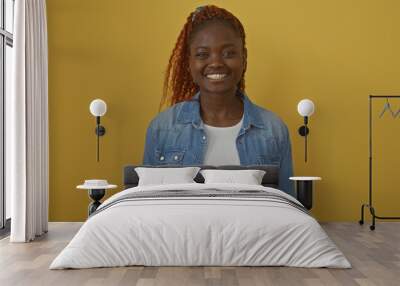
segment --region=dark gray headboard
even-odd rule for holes
[[[229,170],[252,169],[262,170],[267,171],[263,178],[262,183],[263,186],[278,188],[279,180],[279,166],[275,165],[263,165],[241,166],[236,165],[222,166],[217,167],[213,166],[202,166],[196,165],[196,167],[200,167],[202,169],[216,169]],[[161,168],[176,167],[183,167],[181,166],[174,166],[170,165],[156,166],[134,165],[128,165],[124,167],[123,179],[124,189],[134,187],[138,185],[139,177],[134,169],[137,167],[157,167]],[[199,172],[194,180],[198,183],[204,183],[204,179]],[[184,166],[187,167],[192,167],[190,166]]]

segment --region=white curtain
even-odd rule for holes
[[[47,40],[46,5],[45,0],[16,0],[14,9],[15,13],[14,24],[14,55],[15,63],[13,77],[13,92],[11,98],[8,98],[10,108],[6,112],[6,168],[9,168],[5,175],[11,189],[11,231],[10,242],[26,242],[30,241],[46,232],[48,228],[48,63]]]

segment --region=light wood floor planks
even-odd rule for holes
[[[86,286],[95,285],[176,286],[186,285],[201,286],[212,286],[216,285],[233,286],[296,285],[359,285],[363,286],[378,285],[386,286],[400,285],[400,222],[379,222],[374,232],[369,230],[368,225],[360,226],[356,223],[333,223],[321,224],[331,238],[345,254],[354,267],[348,270],[336,269],[314,269],[279,267],[132,267],[77,270],[48,270],[48,266],[55,257],[66,245],[80,227],[82,223],[50,223],[48,234],[31,243],[23,244],[10,244],[8,237],[0,241],[0,286],[36,285],[69,286],[82,285]]]

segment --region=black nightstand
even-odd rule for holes
[[[313,181],[320,180],[322,179],[319,177],[306,177],[302,176],[304,177],[291,177],[288,179],[295,181],[296,181],[296,196],[297,200],[301,202],[308,210],[312,210],[311,209],[313,205]]]
[[[111,189],[113,189],[117,187],[117,185],[113,185],[109,184],[106,180],[85,180],[85,184],[77,186],[77,189],[84,189],[88,190],[88,194],[89,196],[93,201],[89,204],[88,209],[88,216],[90,216],[101,204],[100,200],[104,197],[106,190]]]

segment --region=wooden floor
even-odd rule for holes
[[[400,223],[379,222],[374,232],[370,231],[367,225],[361,226],[355,223],[333,223],[323,224],[323,227],[343,252],[352,264],[353,268],[348,270],[334,269],[314,269],[279,267],[132,267],[89,269],[83,270],[48,270],[49,264],[79,229],[82,223],[49,223],[49,233],[31,243],[23,244],[10,244],[8,237],[0,241],[0,286],[35,285],[69,286],[82,285],[131,285],[142,286],[165,285],[169,286],[190,285],[224,285],[228,286],[243,285],[255,286],[268,285],[376,285],[388,286],[393,285],[400,285]]]

